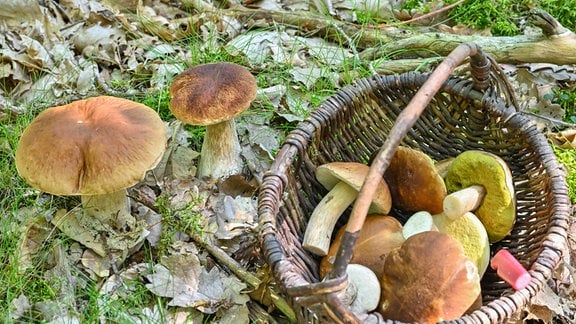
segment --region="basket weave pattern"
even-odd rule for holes
[[[490,246],[492,252],[507,247],[530,272],[533,278],[528,287],[515,293],[489,269],[481,280],[484,307],[455,321],[462,323],[501,323],[523,308],[551,276],[560,259],[566,239],[569,204],[564,172],[558,163],[546,139],[529,119],[505,104],[499,97],[474,90],[472,81],[452,75],[436,95],[406,136],[401,145],[418,149],[436,160],[453,157],[466,150],[482,150],[495,153],[507,162],[513,174],[517,206],[517,220],[512,233],[503,240]],[[345,87],[321,105],[287,137],[273,164],[263,179],[259,197],[260,236],[264,253],[280,287],[287,296],[302,322],[317,320],[322,322],[335,320],[331,307],[347,309],[330,292],[339,289],[337,280],[326,284],[326,292],[319,288],[319,258],[303,250],[301,243],[309,216],[327,191],[316,179],[314,173],[317,166],[333,161],[352,161],[369,164],[371,156],[380,149],[398,115],[409,102],[429,75],[410,72],[392,76],[376,76],[358,80],[355,84]],[[400,211],[392,211],[402,223],[407,216]],[[345,224],[345,215],[338,226]]]

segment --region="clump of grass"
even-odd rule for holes
[[[162,234],[157,249],[160,255],[166,251],[177,239],[177,233],[198,233],[201,237],[204,233],[203,222],[204,218],[198,208],[202,200],[199,196],[194,196],[190,195],[190,201],[186,204],[179,206],[174,206],[169,195],[162,193],[156,200],[155,206],[158,212],[162,217]]]
[[[567,172],[567,182],[570,200],[572,204],[576,204],[576,149],[564,149],[553,145],[554,152],[557,157],[559,162],[566,168]]]
[[[544,96],[544,99],[551,100],[552,103],[559,104],[564,111],[563,120],[567,122],[576,123],[576,91],[568,89],[555,88],[552,93],[550,93]]]

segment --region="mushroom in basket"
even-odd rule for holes
[[[447,217],[456,218],[468,211],[474,211],[486,229],[491,243],[499,241],[509,234],[515,222],[515,195],[511,171],[505,161],[496,155],[488,152],[473,150],[460,153],[451,163],[447,171],[445,179],[447,189],[450,194],[443,200],[443,211]]]
[[[406,240],[399,249],[394,250],[387,255],[385,260],[381,282],[382,293],[381,294],[380,311],[385,319],[407,322],[419,322],[434,323],[445,320],[453,320],[460,317],[476,304],[481,293],[480,280],[476,266],[471,260],[467,258],[461,244],[446,234],[434,231],[428,231],[413,235]]]
[[[319,166],[316,170],[316,178],[326,189],[330,190],[317,205],[310,217],[303,240],[303,248],[313,253],[324,257],[328,252],[330,244],[332,233],[338,220],[341,215],[355,200],[363,184],[364,180],[370,169],[370,166],[355,162],[333,162]],[[391,205],[391,196],[386,182],[381,180],[372,201],[369,213],[386,214],[390,211]]]
[[[402,233],[402,226],[398,220],[391,216],[372,214],[367,216],[354,246],[350,263],[360,264],[367,267],[373,271],[379,279],[382,275],[384,259],[389,252],[400,247],[404,241]],[[328,252],[328,254],[322,258],[320,265],[320,276],[323,278],[331,271],[334,260],[345,231],[345,227],[341,227],[337,232]]]
[[[377,309],[379,303],[381,291],[379,280],[374,273],[368,268],[359,264],[348,264],[346,269],[348,284],[344,290],[340,292],[339,297],[344,304],[349,305],[351,310],[359,317],[365,317],[368,313]]]
[[[433,161],[429,156],[422,152],[411,148],[400,146],[397,149],[390,162],[390,163],[383,176],[389,187],[392,198],[392,202],[394,207],[405,212],[410,212],[427,211],[433,214],[441,213],[443,209],[443,200],[447,193],[444,181],[438,172]]]
[[[449,235],[461,244],[467,257],[474,262],[478,269],[481,278],[490,264],[490,244],[485,227],[473,213],[467,212],[457,218],[453,219],[447,217],[444,213],[433,215],[425,211],[421,211],[413,214],[406,222],[403,227],[403,233],[405,238],[424,231],[431,230],[435,230]]]

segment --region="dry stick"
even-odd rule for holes
[[[392,157],[399,144],[417,120],[422,112],[452,72],[469,56],[477,55],[480,51],[477,45],[466,43],[455,48],[435,70],[418,91],[406,107],[399,115],[395,123],[389,132],[389,136],[378,153],[370,169],[354,205],[336,256],[333,268],[329,276],[334,279],[343,276],[346,272],[346,268],[351,258],[352,251],[365,220],[370,204],[378,183],[381,179],[384,172],[389,165]]]
[[[199,245],[206,250],[223,265],[230,269],[236,276],[248,284],[253,288],[257,288],[263,283],[259,278],[243,268],[240,264],[221,249],[208,243],[197,233],[193,232],[189,232],[188,235]],[[283,298],[276,292],[270,288],[270,296],[273,303],[282,313],[288,317],[289,321],[293,323],[296,322],[296,316],[293,310]]]
[[[396,26],[400,25],[407,24],[414,22],[434,16],[443,12],[451,9],[464,2],[466,0],[459,0],[459,1],[428,13],[420,16],[415,17],[411,19],[391,24],[378,25],[377,28],[384,28],[392,26]]]

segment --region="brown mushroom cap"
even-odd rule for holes
[[[210,125],[219,123],[233,118],[249,108],[250,104],[256,95],[257,83],[253,75],[244,67],[233,63],[220,62],[198,65],[188,69],[176,77],[170,88],[171,98],[170,109],[176,118],[188,124],[195,125]]]
[[[382,292],[380,311],[385,319],[407,322],[421,322],[434,323],[445,320],[453,320],[462,316],[474,303],[481,291],[478,271],[474,263],[467,258],[460,243],[446,234],[434,231],[429,231],[416,234],[407,239],[400,248],[389,253],[386,258],[384,265],[384,271],[381,281]]]
[[[16,153],[16,166],[19,174],[31,185],[43,191],[57,195],[93,195],[110,193],[132,186],[142,179],[146,171],[153,168],[159,161],[165,149],[167,137],[164,124],[155,111],[144,105],[125,99],[106,96],[101,96],[47,109],[39,114],[25,130],[20,139]]]
[[[406,212],[428,211],[432,214],[442,213],[443,209],[443,200],[446,195],[446,189],[444,181],[437,171],[433,161],[429,156],[422,152],[411,148],[400,146],[395,153],[387,169],[384,174],[384,178],[388,184],[392,198],[393,205],[398,208]]]
[[[359,192],[369,171],[370,167],[364,164],[355,162],[331,162],[318,167],[315,174],[317,179],[326,189],[330,190],[340,182],[344,182]],[[389,187],[384,180],[379,182],[374,194],[369,212],[374,213],[387,214],[390,210],[392,203]]]
[[[372,214],[367,216],[354,246],[350,263],[360,264],[367,267],[373,271],[379,279],[382,277],[384,260],[387,254],[391,251],[400,247],[404,241],[402,233],[402,226],[398,220],[391,216]],[[345,232],[345,227],[341,227],[338,231],[327,255],[321,260],[320,269],[320,274],[323,279],[331,270],[333,262]]]

